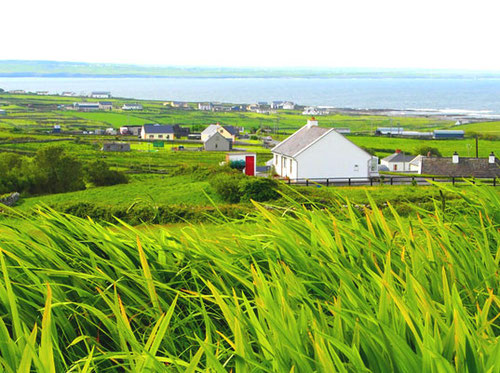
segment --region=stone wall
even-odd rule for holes
[[[10,207],[14,206],[16,204],[20,197],[20,194],[16,192],[15,192],[8,195],[6,195],[0,196],[0,204],[3,204]]]

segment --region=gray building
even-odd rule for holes
[[[107,152],[131,152],[130,143],[121,143],[117,142],[119,143],[104,143],[102,149],[100,150]]]
[[[204,150],[207,151],[227,151],[232,150],[232,141],[221,135],[218,131],[211,136],[204,142]]]

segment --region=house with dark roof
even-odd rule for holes
[[[102,110],[106,110],[111,111],[113,108],[113,103],[109,101],[100,101],[99,104],[99,109]]]
[[[141,138],[144,140],[175,140],[175,133],[172,125],[148,124],[142,125],[141,134]]]
[[[398,148],[395,153],[387,157],[383,158],[380,162],[382,166],[386,166],[389,171],[400,172],[410,172],[410,162],[414,160],[417,157],[414,155],[406,154],[400,150]]]
[[[362,178],[368,178],[372,176],[378,176],[378,158],[371,155],[331,128],[323,128],[318,126],[318,122],[313,116],[307,124],[273,148],[273,165],[276,173],[280,176],[292,179]]]
[[[426,175],[456,177],[468,177],[487,178],[500,177],[500,161],[493,152],[486,158],[479,158],[461,157],[455,152],[452,157],[439,157],[417,156],[410,164],[411,170],[419,174]]]

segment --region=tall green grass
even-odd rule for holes
[[[293,204],[286,210],[256,204],[257,214],[243,223],[226,222],[223,231],[201,226],[188,227],[174,236],[166,229],[139,229],[123,224],[107,226],[44,209],[34,221],[19,228],[12,224],[0,224],[0,260],[2,276],[0,287],[0,371],[11,372],[112,371],[257,372],[498,372],[500,368],[500,300],[498,296],[500,248],[500,196],[492,188],[472,187],[459,193],[467,202],[467,213],[455,211],[437,200],[433,211],[416,209],[412,219],[403,221],[395,211],[385,215],[373,204],[362,211],[339,199],[340,212]],[[244,229],[249,222],[255,230]]]

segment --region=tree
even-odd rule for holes
[[[442,155],[438,149],[434,147],[426,146],[422,146],[418,148],[417,147],[416,152],[417,154],[426,156],[430,154],[431,156],[442,157]]]
[[[82,163],[73,156],[67,153],[63,147],[59,146],[49,146],[38,150],[32,163],[33,173],[35,176],[35,185],[33,185],[32,192],[37,193],[60,193],[85,189],[85,185],[83,179]]]
[[[108,186],[112,185],[128,183],[128,179],[126,175],[122,172],[114,170],[110,170],[109,165],[105,161],[101,160],[97,160],[88,164],[84,167],[85,175],[85,180],[97,186]]]

